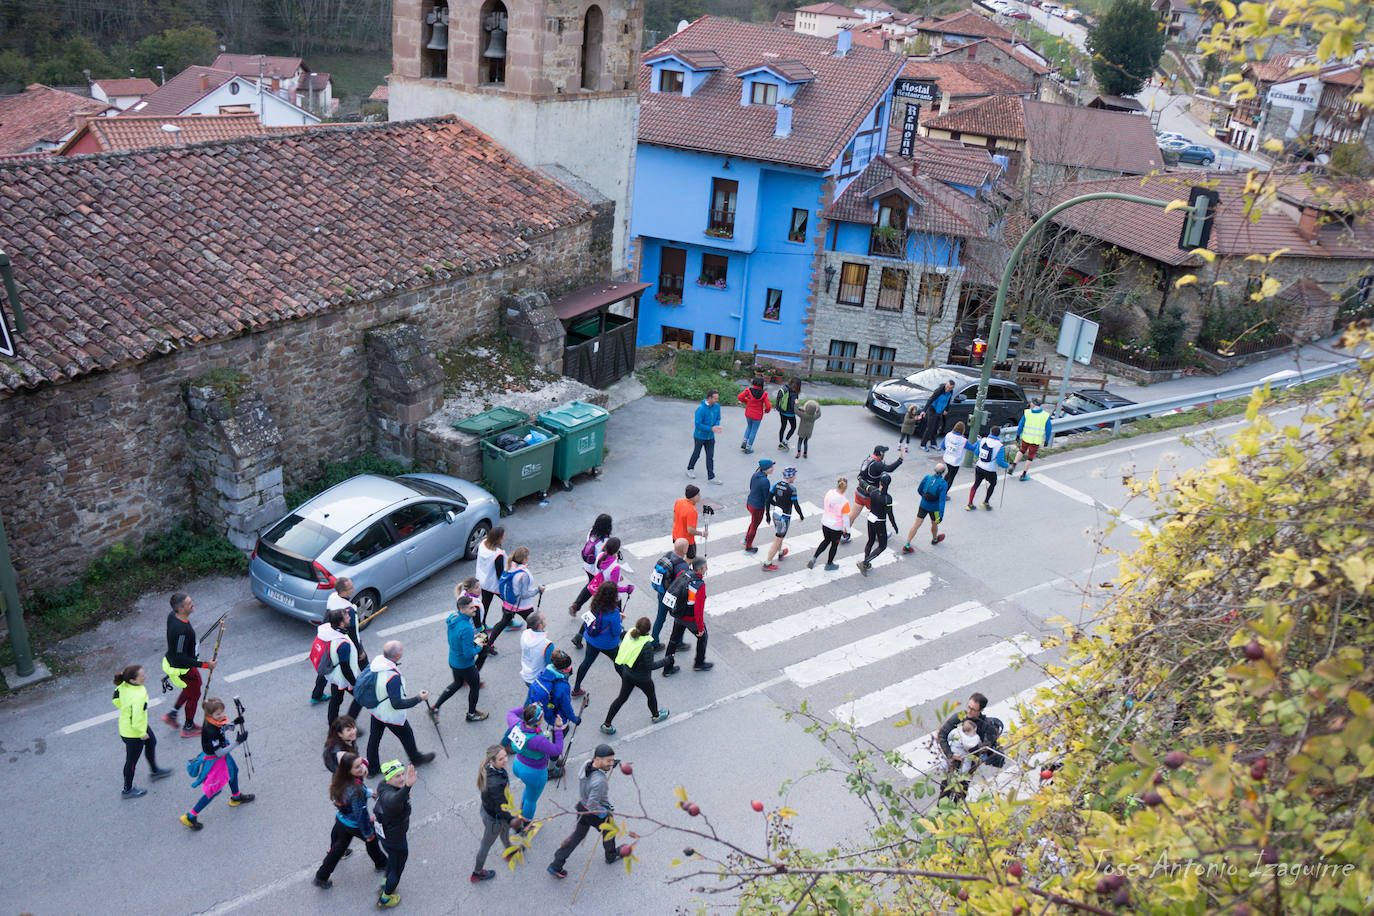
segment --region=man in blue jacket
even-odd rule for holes
[[[943,386],[936,389],[932,393],[925,406],[927,421],[921,444],[924,451],[936,447],[936,440],[943,432],[945,416],[954,396],[954,380],[949,380]]]
[[[448,661],[453,677],[451,684],[440,694],[431,711],[431,715],[437,720],[440,707],[464,685],[469,687],[467,722],[475,722],[485,720],[488,714],[477,709],[481,683],[476,663],[478,654],[474,621],[474,617],[481,605],[470,595],[463,593],[458,597],[456,610],[447,617],[446,625],[448,633],[449,655]],[[461,591],[461,584],[456,590]]]
[[[931,544],[935,545],[943,541],[946,537],[938,532],[939,525],[944,515],[948,490],[948,483],[944,477],[948,467],[942,462],[937,462],[933,472],[922,479],[918,486],[918,493],[920,500],[916,519],[908,533],[901,553],[908,554],[913,552],[912,542],[927,516],[931,519]]]
[[[701,453],[705,452],[706,467],[709,481],[716,484],[721,484],[714,471],[714,447],[716,434],[722,432],[721,419],[721,409],[719,405],[719,394],[717,390],[711,390],[695,411],[694,420],[694,448],[687,466],[687,477],[696,478],[694,468]]]
[[[752,545],[758,529],[765,516],[770,499],[772,487],[768,476],[776,465],[772,459],[764,458],[759,460],[757,469],[751,477],[746,505],[750,515],[750,523],[743,542],[743,548],[746,553],[752,554],[757,553],[758,548]]]

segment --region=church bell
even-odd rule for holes
[[[481,57],[491,59],[506,59],[507,18],[504,14],[496,13],[487,18],[486,25],[489,37],[487,46]]]
[[[431,36],[426,48],[432,50],[447,50],[447,37],[449,17],[449,12],[447,8],[438,8],[431,11],[425,19],[432,27]]]

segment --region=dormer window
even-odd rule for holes
[[[750,105],[774,106],[777,102],[778,86],[774,84],[756,81],[751,84]]]
[[[684,74],[680,71],[664,69],[659,72],[659,81],[658,92],[680,94],[683,92],[684,80]]]

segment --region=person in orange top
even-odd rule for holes
[[[677,499],[674,505],[673,514],[672,539],[675,541],[680,538],[686,539],[688,543],[687,558],[691,559],[696,557],[696,538],[706,539],[707,535],[706,531],[697,527],[698,521],[698,505],[701,499],[699,487],[687,484],[684,497]]]

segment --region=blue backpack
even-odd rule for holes
[[[377,692],[377,673],[370,667],[359,674],[355,682],[353,692],[354,699],[365,708],[374,709],[380,705],[380,698]]]
[[[518,596],[515,583],[516,576],[524,570],[513,570],[507,569],[501,574],[498,584],[498,593],[504,604],[514,607],[518,605]]]
[[[918,488],[918,494],[924,499],[931,502],[938,502],[938,482],[943,480],[942,476],[935,474],[931,474],[923,478]]]

